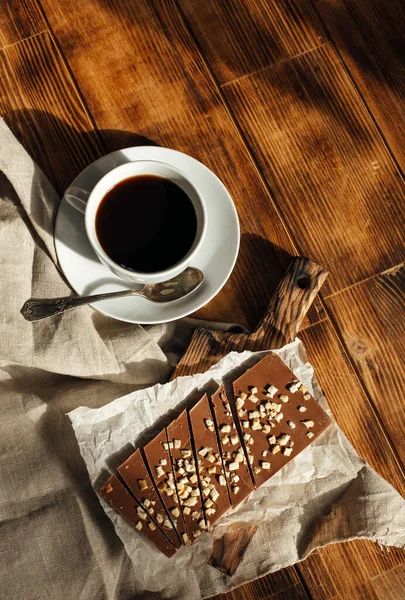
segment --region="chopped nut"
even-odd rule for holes
[[[265,461],[262,461],[259,463],[262,468],[268,470],[270,469],[271,465],[269,462]]]
[[[210,489],[207,487],[205,487],[204,489],[203,487],[202,494],[204,497],[208,497],[210,494]]]
[[[247,441],[247,445],[253,445],[254,443],[254,439],[252,437]]]
[[[208,468],[208,473],[211,474],[215,474],[216,472],[216,466],[212,466]]]
[[[243,421],[242,424],[243,428],[249,428],[249,421]]]
[[[236,435],[232,435],[230,438],[231,444],[234,445],[238,444],[239,440],[239,437]]]
[[[146,507],[149,507],[151,505],[151,501],[147,498],[143,501],[143,505]]]
[[[272,444],[276,444],[276,437],[273,435],[271,435],[268,439],[269,444],[274,445]]]
[[[301,383],[300,389],[303,394],[308,392],[308,390],[306,386],[302,384]]]
[[[155,468],[155,472],[158,478],[159,478],[165,475],[165,473],[162,467],[160,466],[159,466]]]
[[[197,510],[191,513],[193,514],[191,515],[193,519],[197,520],[201,515],[201,511]]]
[[[164,519],[164,518],[161,513],[157,513],[156,516],[156,520],[159,524],[163,523]]]
[[[275,416],[274,419],[279,423],[280,423],[284,416],[281,412]]]
[[[193,532],[193,537],[196,538],[200,536],[202,532],[200,530],[196,530],[194,531]]]
[[[266,434],[270,432],[271,429],[269,425],[267,424],[266,424],[262,426],[262,433]]]
[[[212,420],[210,419],[204,419],[204,422],[207,428],[209,428],[213,426],[214,424]]]
[[[216,510],[215,508],[207,508],[206,511],[207,516],[211,516],[211,515],[215,514]]]
[[[209,508],[213,506],[213,502],[209,497],[205,502],[204,504],[206,508]]]
[[[283,446],[287,445],[287,444],[290,439],[290,435],[287,434],[283,434],[276,439],[278,440],[276,440],[279,445]]]
[[[226,435],[221,438],[221,442],[223,445],[227,445],[229,442],[230,441],[228,436]]]
[[[239,463],[242,463],[244,459],[244,454],[240,453],[237,453],[235,456],[235,461]]]
[[[302,412],[306,412],[307,410],[307,408],[305,406],[301,405],[299,406],[298,407],[298,411]]]
[[[185,465],[185,470],[189,473],[195,473],[196,469],[195,465],[190,463]]]
[[[278,390],[279,389],[272,385],[268,385],[270,386],[267,386],[267,390],[266,397],[273,398],[275,394],[276,394]]]
[[[178,481],[179,484],[183,484],[183,485],[188,483],[188,481],[189,481],[187,476],[182,476],[184,477],[181,477]]]
[[[284,403],[287,403],[289,399],[287,395],[281,394],[278,396],[280,400]]]
[[[271,450],[271,451],[273,455],[278,454],[276,453],[280,452],[280,448],[281,449],[279,445],[275,445]]]
[[[181,467],[176,470],[176,475],[185,475],[186,471],[182,468],[184,467]]]
[[[145,480],[141,479],[140,478],[137,482],[139,489],[142,491],[148,488],[148,486]]]
[[[181,452],[182,457],[184,458],[188,458],[192,457],[192,451],[188,449],[182,449]]]
[[[206,456],[206,460],[207,460],[211,463],[215,462],[215,456],[211,453],[210,453]]]
[[[248,414],[249,419],[250,419],[260,418],[260,412],[256,410],[254,411],[249,411]]]
[[[263,450],[261,454],[264,458],[268,453],[268,452],[267,450]]]
[[[231,429],[231,426],[229,425],[222,425],[220,429],[220,433],[230,433]]]
[[[283,454],[287,456],[290,456],[293,450],[289,447],[285,447],[283,450]]]
[[[305,393],[307,394],[304,394],[303,398],[305,399],[303,400],[310,400],[311,397],[309,393]]]
[[[199,528],[202,529],[206,529],[206,524],[204,519],[201,519],[198,524]]]
[[[200,496],[200,492],[199,488],[195,488],[191,493],[191,497],[196,497]]]
[[[241,392],[239,395],[239,396],[242,400],[246,400],[247,396],[248,395],[244,392]]]
[[[307,428],[311,428],[314,427],[314,422],[311,420],[304,420],[300,422]]]
[[[287,421],[287,425],[293,429],[296,427],[295,423],[293,421],[289,420]]]
[[[151,521],[148,525],[148,526],[152,531],[156,530],[156,525],[152,522]]]
[[[174,492],[174,490],[169,488],[168,488],[165,490],[165,494],[170,497],[171,496],[173,496]]]
[[[260,421],[260,419],[253,419],[252,426],[252,430],[260,430],[262,429],[262,425]]]
[[[169,443],[167,442],[163,442],[163,445],[162,443],[164,450],[168,451],[169,449]]]
[[[189,515],[191,512],[191,508],[187,506],[186,505],[183,509],[183,513],[186,515]]]
[[[135,527],[137,530],[141,530],[143,526],[141,522],[142,521],[138,521],[135,526]]]
[[[139,517],[143,520],[146,520],[147,518],[147,514],[143,509],[138,506],[137,509],[137,513]]]
[[[260,405],[259,408],[260,414],[262,417],[266,414],[266,410],[264,406],[262,405]]]
[[[238,417],[242,418],[245,413],[246,412],[244,408],[240,410],[238,410]],[[228,418],[231,415],[227,415]]]
[[[250,400],[250,401],[255,403],[259,400],[258,399],[255,395],[251,394],[248,396],[248,400]]]
[[[310,439],[314,437],[314,433],[310,431],[306,433],[306,436]]]
[[[233,471],[239,469],[239,462],[237,461],[233,461],[235,462],[231,462],[228,467],[230,471]]]
[[[243,436],[244,440],[247,441],[251,439],[251,435],[249,433],[245,433]]]
[[[253,467],[253,471],[256,475],[257,474],[261,472],[261,469],[259,467],[255,466]]]
[[[165,482],[161,482],[157,487],[158,487],[158,490],[163,492],[164,491],[167,489],[167,484]]]
[[[219,496],[220,495],[218,491],[214,488],[211,492],[210,494],[210,498],[215,502]]]
[[[236,407],[237,409],[241,409],[244,405],[244,399],[243,399],[240,397],[239,396],[236,400]]]
[[[109,492],[113,491],[113,486],[112,488],[111,484],[107,484],[105,488],[106,493],[111,493]]]
[[[238,485],[234,485],[230,487],[232,488],[231,489],[233,494],[237,494],[238,493],[240,488],[239,487]]]
[[[200,449],[198,453],[200,456],[205,457],[208,453],[212,451],[212,448],[205,447],[201,449]]]
[[[238,476],[236,472],[232,472],[231,475],[232,483],[238,483],[236,482],[240,481],[240,477]]]
[[[184,506],[190,507],[194,506],[198,503],[198,499],[195,497],[190,497],[185,500],[184,501]]]
[[[187,544],[189,542],[189,538],[187,534],[188,533],[183,533],[181,537],[182,537],[182,540],[184,544]]]

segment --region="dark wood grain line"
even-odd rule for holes
[[[2,0],[0,3],[0,49],[19,41],[30,37],[47,29],[46,24],[44,20],[37,0]]]
[[[291,0],[287,2],[276,2],[272,0],[234,0],[230,2],[217,2],[213,0],[178,0],[178,4],[191,28],[216,79],[220,85],[302,53],[319,46],[325,41],[325,32],[310,0]]]
[[[405,6],[402,0],[392,0],[385,2],[377,0],[314,0],[314,4],[329,35],[361,94],[388,145],[403,171],[405,170],[405,156],[402,133],[405,129],[405,114],[403,110],[403,101],[405,94],[404,38],[405,22]]]
[[[403,242],[403,224],[405,217],[405,187],[395,166],[369,116],[333,50],[328,44],[299,57],[272,67],[223,88],[237,120],[244,130],[248,144],[255,156],[296,243],[302,252],[328,268],[332,276],[324,288],[327,295],[381,271],[404,259],[405,252]]]
[[[287,600],[295,600],[299,598],[304,598],[307,600],[311,596],[305,595],[305,591],[294,568],[289,567],[272,574],[271,578],[267,576],[263,577],[234,589],[232,591],[212,597],[210,600],[236,600],[268,600],[278,598],[277,594],[288,594],[280,597],[289,599]]]
[[[2,76],[2,86],[0,92],[0,109],[7,123],[60,193],[82,169],[101,155],[101,151],[70,78],[50,37],[49,33],[45,32],[34,36],[6,48],[0,52],[0,69]]]

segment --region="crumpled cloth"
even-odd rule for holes
[[[20,314],[21,305],[30,297],[53,297],[67,295],[71,292],[58,268],[53,243],[53,222],[59,199],[50,184],[4,123],[0,119],[0,391],[0,597],[9,600],[69,599],[82,600],[130,600],[157,597],[137,588],[133,567],[91,487],[67,413],[79,406],[98,407],[131,391],[167,380],[176,362],[187,347],[193,331],[201,322],[188,319],[165,325],[143,327],[112,320],[88,307],[36,323],[27,323]],[[280,531],[280,545],[269,547],[266,527],[259,528],[235,576],[231,579],[211,568],[212,575],[199,585],[193,581],[170,589],[165,597],[192,600],[216,594],[296,562],[318,547],[333,542],[365,537],[387,545],[405,546],[405,502],[393,488],[358,457],[358,476],[345,488],[315,497],[298,522],[291,514],[270,526]]]

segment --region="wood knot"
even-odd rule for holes
[[[355,339],[350,341],[349,348],[350,348],[350,352],[354,357],[355,359],[360,360],[364,359],[366,355],[367,355],[369,351],[369,347],[368,343],[364,340],[359,339]]]

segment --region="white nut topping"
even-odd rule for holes
[[[249,389],[250,393],[256,395],[258,391],[257,387],[253,386],[252,385]]]
[[[243,428],[249,428],[249,421],[243,421],[242,424]]]
[[[143,520],[146,520],[147,518],[147,514],[143,509],[138,506],[137,509],[137,513],[139,517]]]
[[[210,491],[209,487],[205,487],[204,489],[203,487],[202,494],[204,497],[208,497],[210,495]]]
[[[257,410],[253,411],[249,411],[248,414],[249,419],[261,418],[260,417],[260,412]]]
[[[299,406],[298,407],[298,411],[302,412],[306,412],[307,410],[307,408],[305,406],[301,405]]]
[[[191,490],[191,497],[196,497],[200,496],[200,492],[199,488],[198,488]]]
[[[267,456],[268,452],[268,450],[263,450],[261,454],[263,457]]]
[[[210,419],[204,419],[204,422],[207,428],[209,428],[213,426],[214,424],[212,420]]]
[[[290,435],[286,434],[283,434],[276,439],[278,440],[276,440],[279,445],[284,446],[288,443],[290,439]]]
[[[136,525],[135,524],[135,528],[138,530],[141,530],[143,526],[141,522],[142,521],[138,521]]]
[[[241,392],[239,395],[239,396],[242,400],[246,400],[247,396],[248,395],[244,392]]]
[[[271,450],[271,451],[273,455],[278,454],[276,453],[280,452],[280,448],[281,449],[279,445],[275,445]]]
[[[213,506],[213,502],[209,497],[205,502],[204,504],[206,508],[209,508]]]
[[[143,504],[145,507],[149,507],[151,504],[151,503],[150,499],[146,498],[143,502]]]
[[[181,449],[181,454],[183,458],[189,458],[193,455],[192,454],[191,450],[187,449],[183,449],[182,451]]]
[[[148,525],[148,526],[152,531],[156,530],[156,525],[152,522],[151,521]]]
[[[155,472],[158,478],[159,478],[165,475],[165,473],[162,467],[160,466],[159,466],[155,468]]]
[[[164,519],[164,518],[161,513],[157,513],[156,516],[156,520],[159,524],[163,523]]]
[[[216,472],[216,466],[212,466],[208,468],[208,473],[211,474],[215,474]]]
[[[221,440],[222,445],[227,445],[229,442],[230,441],[228,435],[226,435],[222,437]]]
[[[146,481],[142,479],[139,479],[137,482],[139,489],[142,491],[148,488]]]
[[[303,395],[304,399],[305,400],[310,400],[311,397],[309,393],[307,393]]]
[[[189,542],[189,538],[187,534],[188,533],[183,533],[181,537],[182,537],[182,540],[184,544],[187,544]]]
[[[266,461],[262,461],[261,460],[260,465],[263,469],[269,470],[271,466],[272,465],[268,462]]]
[[[193,537],[195,538],[200,536],[202,532],[200,530],[196,530],[194,531],[193,532]]]
[[[175,449],[180,449],[181,447],[181,441],[178,439],[174,439],[173,441],[173,445]]]
[[[231,431],[231,426],[229,425],[222,425],[220,429],[220,433],[230,433]]]
[[[162,443],[164,450],[168,451],[169,449],[169,443],[167,442],[163,442],[163,445]]]
[[[198,503],[198,499],[195,497],[191,497],[184,500],[184,506],[190,507],[194,506]]]
[[[193,519],[197,520],[197,519],[201,517],[201,511],[197,510],[195,511],[193,511],[191,515]]]
[[[281,412],[275,416],[274,419],[279,423],[280,423],[284,416]]]
[[[288,419],[287,424],[290,428],[294,429],[296,426],[294,422],[290,420],[289,421]]]
[[[248,458],[248,461],[250,465],[252,465],[254,461],[254,456],[250,455]]]
[[[314,433],[310,431],[306,433],[306,436],[310,439],[314,437]]]
[[[215,461],[215,456],[211,453],[209,453],[206,457],[206,461],[207,459],[210,463],[214,463]]]
[[[214,488],[211,492],[210,494],[210,498],[215,502],[219,496],[220,495],[218,491]]]
[[[194,473],[190,478],[190,482],[194,484],[197,483],[198,479],[196,474]]]
[[[180,513],[179,509],[176,507],[175,507],[170,510],[171,515],[175,517],[179,517]]]
[[[280,393],[279,398],[283,403],[287,403],[289,399],[287,395],[281,394]]]
[[[289,447],[285,447],[283,450],[283,454],[287,456],[290,456],[293,450]]]
[[[235,461],[233,462],[231,462],[228,467],[230,471],[234,471],[238,469],[239,469],[239,462]]]
[[[199,528],[202,529],[206,529],[206,524],[204,519],[201,519],[198,524]]]
[[[203,457],[205,457],[208,453],[212,451],[212,448],[206,447],[204,447],[198,451],[198,454]]]
[[[269,444],[274,445],[272,444],[276,444],[276,437],[273,435],[271,435],[268,439]]]
[[[314,422],[311,420],[304,420],[300,422],[307,428],[311,428],[314,427]]]
[[[242,408],[244,405],[244,400],[240,397],[239,396],[236,400],[236,407],[238,410]]]
[[[235,473],[237,472],[232,472],[231,475],[232,483],[238,483],[236,482],[240,481],[240,477]]]
[[[269,425],[268,424],[264,424],[266,425],[263,425],[262,429],[262,433],[266,434],[270,432],[271,429]]]
[[[207,516],[210,516],[216,513],[216,509],[212,507],[213,508],[207,508],[206,511]]]
[[[247,441],[251,439],[251,435],[249,433],[245,433],[243,436],[244,440]]]
[[[276,393],[277,393],[278,389],[273,385],[269,385],[267,388],[267,390],[266,397],[273,398]]]
[[[238,444],[239,440],[239,437],[236,435],[232,435],[230,438],[231,444],[234,445]]]
[[[262,425],[260,421],[260,419],[253,419],[252,426],[252,430],[258,430],[262,429]]]
[[[170,520],[169,519],[165,519],[163,522],[163,526],[169,529],[173,529],[173,526]]]
[[[236,494],[238,493],[240,489],[239,486],[233,486],[231,487],[232,493]]]
[[[250,400],[250,401],[255,403],[259,400],[258,399],[255,395],[251,394],[248,396],[248,400]]]
[[[183,509],[183,513],[186,515],[189,515],[191,512],[191,508],[187,506],[186,505]]]
[[[286,388],[292,393],[296,393],[300,388],[302,384],[300,382],[296,381],[293,382],[288,384],[287,383]]]
[[[237,453],[235,456],[235,461],[239,463],[242,463],[244,459],[244,454],[240,453]]]

